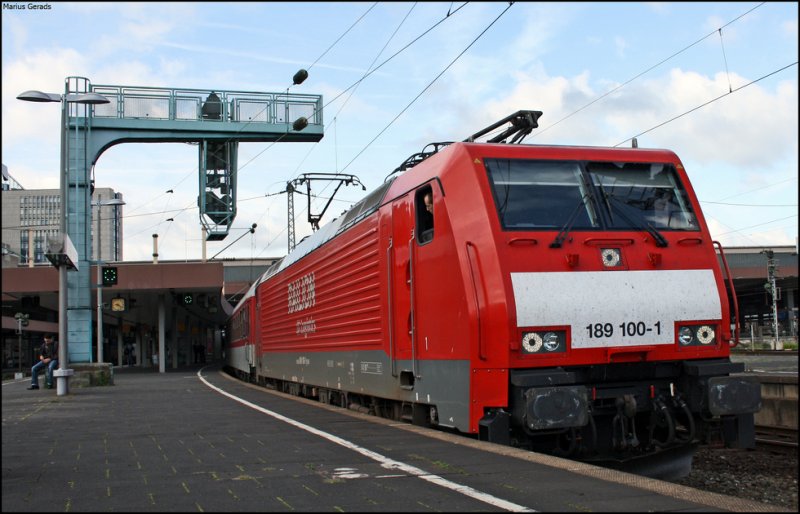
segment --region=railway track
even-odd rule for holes
[[[798,430],[794,429],[782,427],[756,426],[756,446],[766,450],[775,450],[792,451],[796,452],[798,447]]]

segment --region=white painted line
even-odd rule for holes
[[[11,381],[3,382],[2,381],[2,386],[10,385],[11,384],[24,383],[28,383],[31,381],[30,377],[26,377],[22,379],[15,379]]]
[[[398,461],[389,458],[334,435],[328,433],[264,408],[247,401],[223,390],[209,383],[201,374],[202,370],[197,372],[197,375],[206,386],[224,396],[253,409],[298,428],[328,440],[358,453],[376,461],[384,468],[390,470],[399,470],[434,484],[496,507],[513,512],[536,512],[535,510],[493,496],[476,490],[470,487],[453,482],[436,475],[431,474],[417,467]]]

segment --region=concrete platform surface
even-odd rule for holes
[[[701,491],[602,468],[477,441],[465,437],[381,419],[289,397],[234,380],[214,366],[157,373],[151,371],[115,369],[114,386],[71,389],[69,395],[57,396],[55,390],[27,391],[29,379],[2,383],[2,510],[21,512],[77,512],[100,511],[146,512],[319,511],[329,512],[464,511],[605,511],[618,512],[665,511],[778,511],[773,506]]]

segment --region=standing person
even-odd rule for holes
[[[134,349],[133,344],[129,342],[125,344],[124,350],[125,364],[128,366],[133,366],[135,361],[134,353]]]
[[[32,376],[31,383],[27,390],[32,390],[39,389],[38,380],[38,374],[41,369],[45,367],[46,381],[46,388],[53,388],[53,371],[58,364],[58,343],[54,342],[52,333],[44,335],[44,343],[41,345],[39,353],[39,361],[31,369]]]

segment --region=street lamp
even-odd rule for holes
[[[110,100],[103,96],[95,93],[69,93],[61,94],[45,93],[40,91],[30,90],[17,95],[17,99],[34,102],[61,102],[60,172],[60,193],[61,197],[60,212],[60,232],[65,248],[70,245],[67,232],[67,186],[69,169],[66,156],[67,146],[67,107],[69,103],[74,103],[86,105],[93,105],[110,103]],[[67,329],[67,266],[62,263],[59,267],[59,312],[58,316],[59,330],[59,369],[54,373],[57,377],[57,395],[62,396],[68,394],[68,378],[72,370],[67,369],[68,352]]]
[[[102,300],[102,290],[103,286],[102,277],[102,239],[101,235],[102,231],[101,206],[118,206],[125,205],[124,201],[118,198],[115,198],[104,201],[100,200],[91,202],[91,206],[98,206],[97,217],[97,254],[96,258],[97,276],[97,363],[103,363],[103,333],[102,310],[103,301]]]

